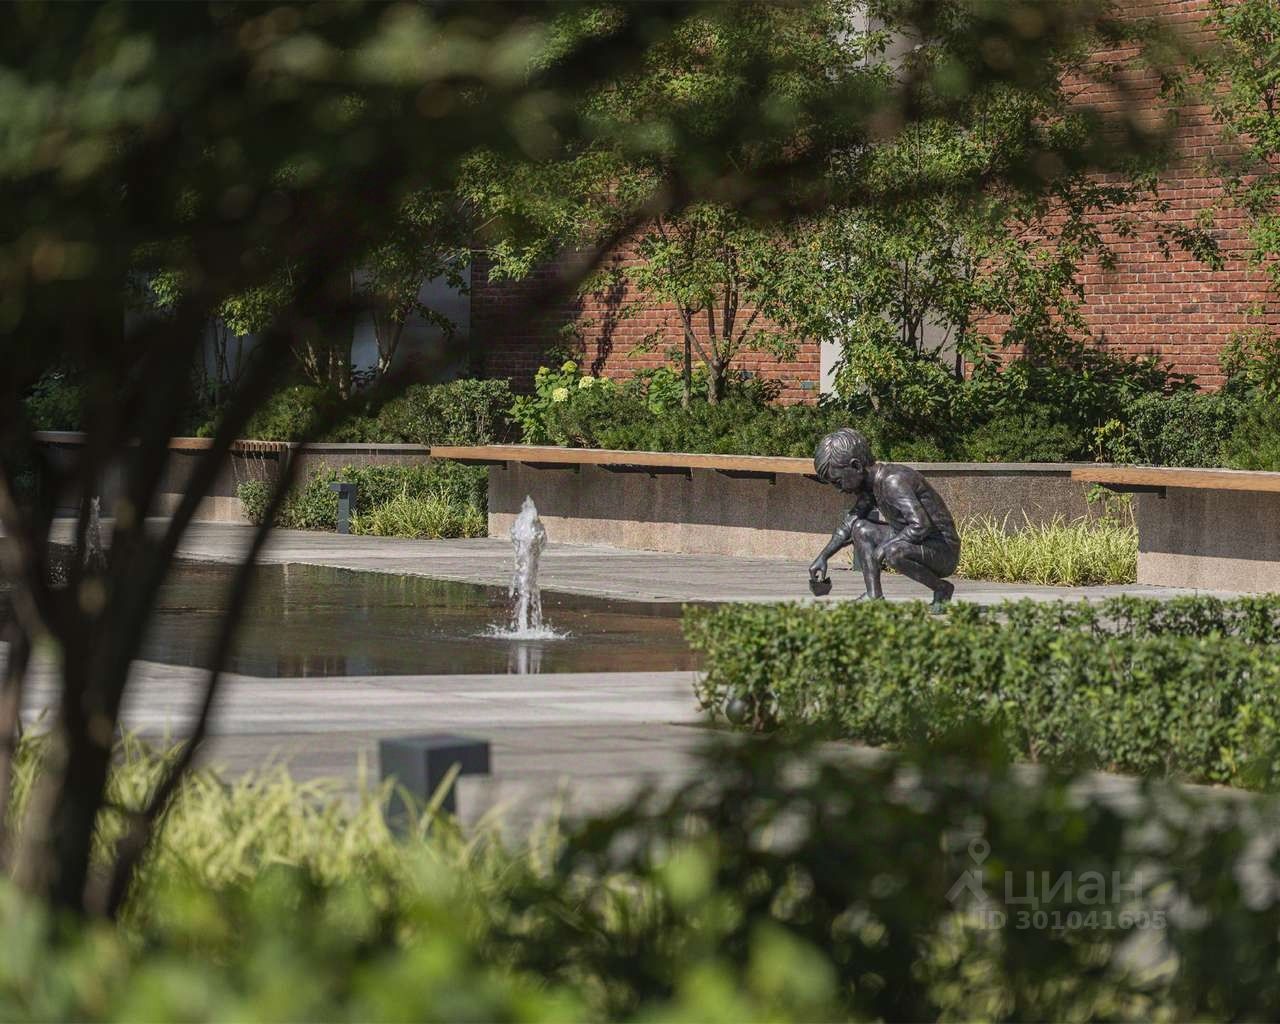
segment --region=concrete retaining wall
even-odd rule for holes
[[[837,523],[848,500],[833,489],[795,472],[778,473],[773,479],[731,477],[710,468],[677,473],[617,472],[593,464],[563,468],[541,468],[512,460],[489,468],[489,535],[505,538],[526,494],[533,497],[553,541],[661,551],[810,559]],[[918,464],[958,518],[987,514],[1008,522],[1011,527],[1088,514],[1085,485],[1070,480],[1070,464]],[[275,481],[285,460],[298,458],[297,479],[303,481],[318,468],[376,464],[419,465],[429,457],[429,449],[419,445],[320,444],[302,450],[298,444],[283,444],[261,450],[233,452],[197,512],[197,520],[243,522],[237,488],[247,480]],[[162,516],[176,508],[203,450],[174,443],[158,507],[151,512]],[[82,441],[80,434],[42,434],[40,439],[53,458],[72,462]],[[121,486],[118,471],[103,484],[103,515],[111,516]]]
[[[1136,494],[1139,528],[1138,583],[1247,592],[1280,591],[1280,493],[1168,487],[1163,497],[1156,494]]]
[[[319,468],[377,464],[414,465],[428,460],[429,447],[409,444],[351,444],[329,443],[311,445],[304,452],[298,443],[286,443],[258,450],[234,450],[218,473],[210,492],[198,507],[195,518],[199,521],[245,522],[238,497],[238,486],[249,480],[276,481],[285,459],[298,459],[296,481],[303,482]],[[178,507],[193,472],[204,452],[204,447],[172,447],[157,505],[152,514],[166,516]],[[50,433],[39,435],[39,442],[51,460],[65,467],[73,465],[84,436],[76,432]],[[103,482],[101,489],[103,516],[111,516],[123,487],[123,467],[114,467]],[[60,509],[74,512],[74,497],[63,495],[58,498]],[[178,439],[183,444],[195,444],[198,439]]]
[[[542,468],[512,462],[489,467],[489,535],[505,538],[526,494],[533,498],[552,541],[661,551],[811,559],[836,525],[849,500],[830,487],[797,474],[778,474],[773,482],[763,479],[734,479],[714,470],[691,469],[688,475],[611,471],[602,467]],[[1037,524],[1061,516],[1073,518],[1088,514],[1087,486],[1070,480],[1071,465],[918,463],[958,519],[988,514],[1017,527],[1026,517]]]

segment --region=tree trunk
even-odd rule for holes
[[[713,361],[708,368],[708,386],[707,397],[710,404],[717,404],[724,398],[726,387],[726,375],[727,365],[718,361]]]
[[[682,396],[681,403],[683,408],[687,409],[690,405],[692,397],[692,364],[693,360],[692,343],[692,335],[686,321],[684,333],[684,344],[682,374]]]

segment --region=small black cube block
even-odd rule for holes
[[[809,581],[809,587],[812,593],[816,596],[824,596],[830,593],[832,588],[832,582],[830,578],[820,579],[815,579],[811,578]]]
[[[490,744],[485,740],[451,734],[431,734],[383,739],[379,742],[380,775],[383,780],[394,777],[398,787],[403,787],[421,806],[430,798],[453,765],[459,765],[459,775],[489,774],[490,770]],[[392,820],[405,818],[406,809],[400,793],[394,793],[388,815]],[[451,787],[444,797],[441,807],[450,813],[456,813],[455,789]]]

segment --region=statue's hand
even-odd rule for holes
[[[815,580],[827,579],[828,573],[828,563],[826,558],[820,556],[810,565],[809,572],[810,579]]]

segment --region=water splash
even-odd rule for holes
[[[515,564],[508,595],[515,599],[511,622],[511,633],[517,636],[527,636],[543,629],[541,598],[537,580],[539,559],[546,542],[546,531],[538,516],[536,506],[531,498],[527,495],[509,533],[515,550]]]
[[[546,543],[547,535],[531,497],[526,496],[510,532],[515,554],[515,562],[508,595],[513,599],[512,612],[507,626],[493,625],[480,635],[492,638],[520,641],[564,639],[570,635],[543,623],[541,597],[537,581],[539,560]],[[512,655],[522,660],[532,654],[533,667],[521,667],[512,671],[537,671],[536,661],[540,661],[540,649],[518,643]]]

